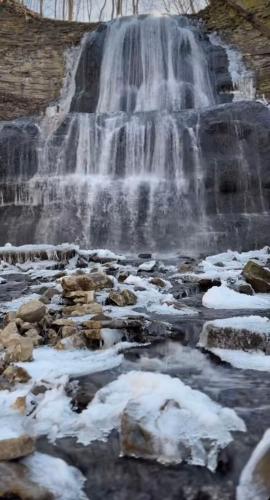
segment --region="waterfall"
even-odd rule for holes
[[[4,124],[0,133],[0,153],[8,157],[9,171],[0,176],[0,204],[8,237],[13,243],[42,242],[51,243],[76,242],[82,245],[133,251],[146,249],[157,251],[179,250],[196,252],[215,250],[230,241],[232,245],[258,244],[258,219],[264,225],[269,209],[266,176],[266,136],[270,127],[266,108],[256,103],[233,102],[233,85],[228,69],[229,63],[224,47],[210,41],[197,24],[178,16],[142,16],[119,19],[102,25],[97,31],[85,36],[66,92],[70,109],[63,115],[68,103],[61,103],[61,116],[46,116],[45,125],[40,127],[34,120],[17,121],[8,127]],[[24,232],[19,228],[24,220]],[[7,186],[8,174],[12,179]]]

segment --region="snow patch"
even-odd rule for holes
[[[270,294],[258,294],[251,296],[241,294],[229,288],[225,285],[221,285],[220,287],[213,287],[207,291],[204,295],[202,299],[202,305],[208,308],[219,309],[259,309],[261,310],[266,309],[270,309]]]

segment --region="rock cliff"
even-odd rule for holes
[[[0,120],[7,120],[22,116],[33,115],[44,111],[47,105],[59,96],[65,74],[65,59],[66,49],[78,44],[85,32],[96,29],[97,24],[56,21],[42,18],[14,2],[14,0],[0,0]],[[270,5],[268,0],[211,0],[209,7],[200,13],[200,17],[204,22],[207,30],[218,31],[226,41],[240,49],[248,66],[255,70],[258,94],[270,99]]]
[[[222,36],[224,40],[238,48],[242,53],[247,66],[255,71],[257,92],[259,96],[264,96],[270,100],[270,2],[267,0],[211,0],[210,4],[200,15],[209,30],[213,31],[218,31]]]
[[[0,5],[0,120],[6,120],[42,112],[48,104],[59,96],[65,74],[65,50],[79,43],[84,33],[95,29],[96,24],[56,21],[42,18],[10,0],[1,0]]]

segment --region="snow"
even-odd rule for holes
[[[237,500],[268,500],[270,495],[269,480],[269,471],[265,470],[261,466],[261,473],[264,474],[264,478],[260,476],[258,469],[261,461],[266,456],[266,461],[265,468],[269,466],[270,433],[270,430],[267,430],[262,439],[258,444],[241,474],[236,496]],[[263,479],[267,480],[264,483]],[[265,476],[267,473],[267,479]]]
[[[270,294],[257,294],[252,296],[241,294],[229,288],[224,284],[219,287],[213,287],[207,291],[204,295],[202,299],[202,303],[205,307],[209,308],[218,309],[259,309],[261,310],[266,309],[270,309]]]
[[[107,259],[116,260],[120,261],[125,259],[124,255],[117,254],[107,249],[96,249],[94,250],[80,250],[79,253],[82,257],[83,256],[87,257],[96,256],[101,259]]]
[[[206,345],[207,341],[207,325],[213,325],[214,327],[225,328],[230,328],[238,330],[244,330],[248,331],[252,333],[260,333],[266,335],[270,335],[270,322],[269,318],[265,317],[257,316],[237,316],[223,319],[219,319],[211,321],[205,323],[200,338],[200,345]]]
[[[155,260],[151,260],[146,262],[145,262],[139,265],[138,270],[139,271],[144,271],[149,272],[153,270],[156,265],[156,261]]]
[[[69,465],[61,459],[42,453],[36,452],[20,461],[23,464],[28,467],[30,480],[45,488],[53,494],[56,500],[87,500],[87,497],[83,491],[83,487],[85,482],[85,478],[79,470],[74,467]]]

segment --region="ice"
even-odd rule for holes
[[[220,287],[213,287],[206,292],[203,297],[202,302],[203,305],[208,308],[219,309],[259,309],[261,310],[266,309],[270,309],[270,294],[257,294],[252,296],[241,294],[229,288],[225,285],[221,285]]]
[[[108,259],[120,261],[125,259],[124,255],[117,254],[107,249],[96,249],[94,250],[80,250],[79,253],[81,255],[87,257],[95,256],[101,259]]]
[[[237,500],[268,500],[270,496],[269,473],[269,461],[270,439],[270,430],[268,429],[265,433],[262,439],[258,444],[241,474],[236,497]],[[263,459],[265,460],[263,465]]]
[[[240,276],[243,269],[249,260],[254,260],[260,264],[265,265],[269,259],[270,253],[269,247],[264,247],[263,249],[241,253],[229,250],[226,252],[210,256],[202,261],[199,266],[202,270],[201,273],[194,275],[201,278],[218,279],[225,280],[234,278],[236,279]]]
[[[153,270],[156,265],[156,261],[155,260],[151,260],[146,262],[145,262],[139,265],[138,270],[140,271],[144,271],[148,272]]]
[[[3,313],[10,311],[16,311],[24,304],[29,302],[33,300],[37,300],[41,297],[39,296],[41,295],[34,293],[31,294],[22,296],[16,299],[4,303],[0,303],[0,314]]]
[[[223,361],[228,363],[232,366],[239,369],[263,371],[270,372],[270,356],[265,354],[261,352],[244,352],[239,350],[235,350],[216,348],[211,348],[210,351],[217,356]]]
[[[56,500],[87,500],[87,497],[83,491],[85,479],[81,472],[74,467],[69,465],[61,459],[42,453],[36,452],[20,461],[28,468],[30,479],[34,482],[45,488],[53,494]]]
[[[137,416],[141,419],[146,430],[154,436],[154,442],[157,446],[155,452],[157,460],[163,463],[180,463],[182,458],[180,442],[191,449],[191,454],[187,461],[197,465],[205,465],[211,470],[215,470],[218,451],[228,445],[232,440],[231,431],[245,431],[245,424],[232,409],[223,408],[204,394],[185,385],[178,379],[167,375],[148,372],[131,372],[122,375],[116,380],[98,391],[95,397],[85,410],[79,415],[73,427],[79,442],[86,444],[97,439],[105,440],[113,429],[120,429],[121,418],[128,406],[135,403]],[[209,454],[204,447],[204,439],[211,443]],[[171,401],[176,404],[166,404]]]
[[[34,349],[34,361],[30,362],[22,362],[16,364],[25,368],[32,378],[37,381],[43,380],[52,381],[62,376],[81,376],[100,371],[111,369],[121,364],[123,357],[121,353],[124,349],[135,346],[133,343],[122,342],[109,349],[98,351],[92,351],[79,349],[75,349],[70,351],[59,351],[53,348],[46,346]]]

